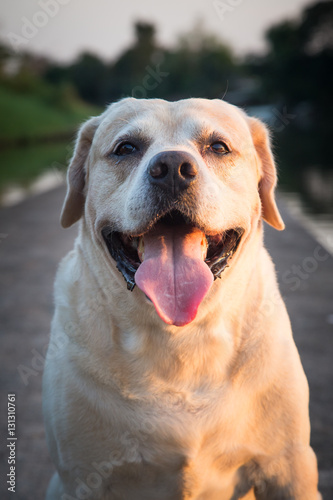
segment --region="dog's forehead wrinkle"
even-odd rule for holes
[[[129,122],[127,126],[119,131],[114,138],[114,142],[124,139],[125,140],[129,140],[134,139],[151,142],[151,137],[147,129],[146,131],[142,123],[133,123]]]
[[[215,131],[220,133],[226,136],[230,139],[238,141],[240,137],[249,140],[251,136],[245,114],[243,111],[228,103],[217,100],[213,101],[199,100],[193,100],[198,101],[193,108],[188,101],[185,106],[185,110],[179,110],[183,120],[194,130],[199,134],[207,134],[208,136]]]
[[[102,132],[102,140],[104,140],[107,135],[108,144],[114,144],[123,139],[126,140],[140,140],[147,143],[150,143],[159,138],[165,137],[170,128],[169,124],[164,122],[166,120],[159,120],[158,117],[151,116],[150,115],[137,116],[124,120],[117,118],[114,120],[110,120],[105,123],[104,132]],[[159,134],[155,132],[159,130]]]
[[[230,104],[218,100],[210,101],[199,99],[193,99],[169,102],[158,99],[150,100],[128,98],[111,105],[106,112],[98,131],[98,137],[105,142],[106,137],[109,145],[123,136],[140,139],[146,142],[158,144],[163,142],[165,146],[184,143],[191,140],[195,142],[207,140],[214,134],[218,135],[230,142],[239,143],[239,137],[247,133],[250,137],[249,130],[243,113]]]

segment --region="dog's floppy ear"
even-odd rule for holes
[[[85,192],[84,194],[86,171],[85,166],[87,157],[89,153],[93,138],[100,121],[100,117],[93,117],[83,124],[78,134],[73,156],[70,163],[67,174],[67,191],[65,200],[63,206],[60,221],[62,226],[65,228],[69,227],[80,219],[83,213],[85,201]]]
[[[270,145],[269,135],[265,126],[261,121],[255,118],[249,118],[249,123],[254,145],[260,160],[260,170],[259,193],[262,205],[263,219],[277,230],[283,230],[285,226],[278,209],[275,200],[275,191],[277,180],[276,170],[273,156]]]

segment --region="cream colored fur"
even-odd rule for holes
[[[263,500],[314,500],[318,499],[316,458],[309,445],[308,386],[294,342],[286,309],[279,293],[273,264],[263,245],[262,218],[279,230],[284,227],[274,199],[276,175],[267,132],[263,124],[232,105],[216,100],[192,99],[171,103],[165,101],[125,99],[110,106],[102,116],[90,119],[81,129],[68,176],[68,191],[62,215],[62,224],[66,227],[79,220],[79,234],[74,248],[60,264],[55,286],[55,311],[44,377],[43,399],[48,446],[57,470],[48,489],[47,500],[89,499],[104,500],[236,500],[241,498]],[[210,234],[241,226],[245,231],[238,249],[221,279],[216,280],[200,307],[196,319],[183,328],[164,324],[138,286],[130,293],[101,236],[101,229],[109,220],[124,232],[135,234],[147,223],[153,208],[150,203],[150,187],[145,174],[149,160],[158,152],[175,149],[192,153],[200,167],[198,189],[190,207],[199,226]],[[149,141],[149,146],[134,165],[133,160],[117,162],[108,154],[124,133],[140,135]],[[225,138],[233,153],[218,161],[203,155],[197,141],[198,133],[208,137],[211,132],[217,132]]]

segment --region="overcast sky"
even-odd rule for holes
[[[258,52],[264,49],[264,32],[270,26],[282,20],[297,17],[304,6],[311,5],[313,1],[307,0],[137,0],[1,0],[0,11],[0,32],[2,39],[14,47],[31,51],[62,61],[70,61],[84,50],[89,50],[108,60],[112,60],[116,56],[133,41],[133,23],[137,20],[149,21],[156,25],[158,41],[164,46],[172,46],[179,35],[191,29],[199,19],[206,30],[216,34],[231,46],[237,54],[242,55],[249,52]]]

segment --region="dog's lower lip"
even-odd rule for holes
[[[144,234],[139,236],[133,236],[110,230],[109,226],[102,229],[102,235],[111,256],[115,261],[118,269],[122,274],[127,284],[127,288],[132,291],[135,286],[135,274],[141,263],[144,259],[144,253],[142,243]],[[204,260],[210,269],[215,279],[220,276],[228,265],[228,262],[237,249],[243,233],[243,229],[237,228],[227,230],[220,234],[212,235],[206,235],[207,243],[207,254]],[[178,219],[173,223],[177,224],[181,221]],[[167,221],[171,222],[169,215]],[[140,249],[138,247],[141,239]]]

